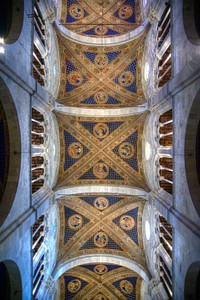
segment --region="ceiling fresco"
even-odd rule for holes
[[[103,184],[126,185],[141,188],[148,190],[145,179],[142,161],[142,137],[144,122],[148,114],[147,112],[140,115],[129,117],[107,118],[75,117],[56,113],[59,128],[60,138],[60,164],[57,184],[56,189],[62,187],[74,185],[97,184]]]
[[[126,268],[115,265],[110,265],[104,264],[98,265],[92,264],[84,266],[77,267],[67,272],[59,279],[60,283],[61,290],[60,299],[65,300],[71,300],[69,299],[78,300],[141,300],[140,295],[138,292],[140,289],[142,280],[137,274],[130,270]]]
[[[122,35],[131,31],[138,27],[142,22],[140,11],[140,5],[139,0],[119,0],[115,1],[111,0],[62,0],[62,9],[60,22],[70,30],[76,33],[87,36],[98,38],[104,37],[104,38]]]
[[[60,231],[58,261],[67,260],[81,255],[92,254],[114,254],[129,258],[135,261],[144,267],[146,267],[145,260],[142,237],[142,216],[145,200],[139,197],[102,194],[95,194],[91,195],[66,196],[58,200],[60,216]]]
[[[103,47],[81,45],[65,39],[60,36],[59,39],[61,77],[59,95],[57,101],[62,104],[68,106],[101,108],[118,107],[130,107],[144,104],[146,101],[143,93],[141,79],[141,72],[142,58],[144,47],[144,36],[127,44]]]

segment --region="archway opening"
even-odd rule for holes
[[[6,261],[0,262],[0,281],[1,299],[4,300],[21,300],[22,298],[22,285],[20,272],[18,267],[13,261],[7,260]]]
[[[199,299],[200,291],[200,262],[194,262],[189,268],[186,275],[185,282],[185,292],[184,290],[185,296],[184,300],[197,300]]]
[[[19,178],[20,171],[21,155],[21,143],[20,132],[17,114],[14,102],[10,93],[4,81],[0,77],[0,140],[1,144],[0,155],[0,169],[1,167],[0,176],[0,225],[4,222],[12,206],[15,196]]]
[[[200,45],[200,21],[199,17],[200,13],[200,5],[199,0],[183,0],[183,22],[186,36],[191,43],[195,45]]]
[[[200,100],[200,90],[196,96],[192,105],[188,119],[187,124],[185,143],[185,156],[186,174],[189,188],[192,200],[197,212],[200,217],[200,196],[199,198],[200,192],[200,157],[199,159],[200,153]]]
[[[3,2],[1,5],[0,16],[0,38],[3,38],[5,42],[6,43],[10,44],[15,42],[18,38],[21,32],[22,27],[23,23],[24,7],[24,1],[22,0],[8,0]]]

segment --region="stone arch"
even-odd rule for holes
[[[130,259],[115,255],[104,254],[103,256],[100,254],[95,254],[93,255],[86,255],[71,259],[66,262],[61,263],[54,271],[53,273],[53,277],[55,281],[63,274],[69,270],[75,267],[87,264],[96,263],[104,263],[113,264],[125,267],[135,272],[142,277],[143,280],[147,282],[150,280],[150,276],[149,272],[142,267],[142,266]]]
[[[64,195],[72,195],[84,193],[88,194],[89,193],[97,193],[95,192],[101,193],[120,194],[124,195],[137,196],[141,197],[147,200],[148,200],[149,196],[149,194],[145,191],[141,189],[137,188],[127,187],[122,186],[102,185],[80,185],[82,186],[78,186],[62,188],[56,191],[55,195],[56,199],[60,198]]]
[[[191,264],[187,272],[185,279],[184,298],[186,300],[197,300],[199,299],[200,291],[200,261],[199,261]]]
[[[21,154],[21,144],[19,124],[16,109],[11,95],[4,81],[0,77],[0,101],[3,108],[4,113],[5,113],[8,130],[9,147],[8,152],[8,165],[7,178],[5,186],[2,197],[0,200],[0,225],[4,222],[10,210],[13,203],[16,192],[20,172]]]
[[[83,36],[72,31],[68,29],[60,23],[58,19],[55,22],[55,23],[61,34],[64,37],[75,42],[87,45],[91,45],[102,46],[102,45],[106,46],[119,45],[140,37],[144,33],[147,28],[148,24],[148,20],[146,20],[138,27],[132,31],[126,34],[120,36],[108,38],[96,38],[88,36]]]
[[[187,122],[186,134],[185,143],[185,158],[186,174],[189,188],[193,203],[200,217],[200,158],[199,160],[200,152],[200,89],[195,98],[191,108],[189,116]]]
[[[10,260],[4,260],[6,261],[0,262],[0,281],[1,299],[4,300],[21,300],[22,298],[22,286],[21,275],[18,267],[15,262],[14,262]]]
[[[200,13],[200,5],[199,0],[183,0],[183,23],[185,32],[188,39],[192,44],[196,45],[200,45],[200,21],[199,17]]]
[[[11,44],[17,41],[18,38],[21,32],[22,27],[23,23],[24,13],[24,1],[22,0],[6,0],[8,1],[3,1],[0,12],[0,36],[2,39],[3,37],[6,44]]]

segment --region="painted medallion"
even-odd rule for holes
[[[133,13],[133,10],[131,6],[129,5],[123,5],[119,10],[119,17],[124,20],[125,20],[131,17]]]
[[[104,232],[101,232],[97,233],[94,237],[94,242],[95,246],[100,247],[98,248],[102,248],[105,247],[108,243],[108,237]]]
[[[133,84],[135,78],[134,77],[133,73],[130,71],[124,71],[119,77],[119,83],[121,86],[126,88],[127,87],[128,87]]]
[[[94,272],[98,274],[99,275],[101,275],[107,272],[108,270],[108,268],[104,265],[98,265],[94,267]]]
[[[74,142],[70,144],[68,148],[68,153],[71,158],[76,159],[80,158],[83,154],[83,145],[82,147],[81,143],[77,142]]]
[[[73,214],[75,215],[70,216],[68,220],[68,225],[70,229],[75,230],[79,230],[81,227],[83,223],[83,219],[81,215],[77,214]]]
[[[94,96],[94,101],[99,104],[103,104],[107,102],[108,100],[108,96],[105,92],[101,91],[97,92]]]
[[[129,159],[133,157],[134,155],[134,147],[131,143],[127,142],[122,143],[119,147],[119,150],[118,150],[120,157],[122,157],[124,159]]]
[[[94,61],[96,66],[101,69],[102,69],[107,66],[108,62],[108,56],[104,53],[100,53],[102,54],[97,54],[95,57]]]
[[[69,282],[67,287],[69,291],[69,292],[74,293],[76,293],[80,290],[81,286],[81,281],[78,279],[73,279],[73,280]]]
[[[102,210],[106,209],[109,205],[109,202],[107,198],[103,197],[99,197],[95,199],[94,202],[94,207],[98,209],[98,210]]]
[[[82,72],[76,71],[75,70],[71,72],[68,75],[68,80],[71,85],[77,86],[81,85],[83,81],[83,77],[81,73]]]
[[[120,283],[120,288],[122,292],[126,294],[130,294],[132,293],[134,288],[132,283],[130,281],[126,280],[122,280]]]
[[[131,216],[127,215],[123,215],[122,217],[121,215],[120,221],[120,225],[122,229],[126,230],[130,230],[134,228],[135,222],[133,218]]]
[[[76,4],[72,4],[69,8],[69,13],[71,17],[77,20],[82,19],[84,16],[84,12],[82,8],[78,5]]]
[[[107,124],[103,123],[99,123],[95,125],[93,129],[93,133],[95,137],[103,139],[109,135],[109,128]]]
[[[109,173],[109,168],[106,164],[102,162],[98,162],[93,168],[93,173],[96,178],[103,179],[107,177]]]
[[[107,27],[102,25],[99,25],[95,27],[94,30],[94,31],[97,35],[102,36],[106,34],[108,32],[108,28]]]

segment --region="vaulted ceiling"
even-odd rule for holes
[[[57,112],[57,117],[60,135],[60,164],[58,180],[56,188],[72,185],[93,184],[103,184],[126,185],[141,188],[148,190],[145,180],[142,161],[142,136],[144,123],[147,113],[130,117],[104,118],[78,117],[63,115]]]
[[[142,18],[140,12],[140,0],[116,0],[118,1],[108,0],[63,0],[62,3],[61,23],[69,29],[74,32],[82,35],[94,37],[109,37],[118,36],[126,33],[131,31],[139,26],[142,22]]]
[[[107,107],[127,107],[141,105],[146,102],[142,89],[141,76],[142,57],[143,53],[145,36],[128,43],[116,46],[89,46],[83,45],[69,41],[60,36],[59,41],[60,49],[61,73],[60,90],[57,102],[68,106],[87,107],[95,108],[96,107],[102,108]]]
[[[73,116],[56,111],[60,142],[60,162],[57,183],[55,189],[70,187],[97,185],[127,186],[147,191],[149,190],[145,179],[142,158],[142,144],[144,124],[148,116],[148,112],[127,117],[119,117],[113,116],[105,117]],[[110,108],[137,107],[145,104],[146,100],[142,88],[142,59],[146,34],[128,43],[112,46],[105,46],[85,45],[65,38],[58,32],[60,59],[60,87],[57,102],[63,105],[80,109],[85,108],[97,108],[101,109]],[[57,262],[57,266],[61,265],[67,261],[88,255],[114,255],[132,261],[143,269],[147,270],[143,240],[142,218],[145,200],[137,196],[102,193],[98,193],[98,188],[95,194],[78,194],[70,196],[65,195],[58,200],[60,223],[60,232]],[[60,290],[60,299],[110,300],[123,299],[139,300],[142,278],[130,269],[114,264],[89,264],[70,269],[59,278]],[[90,1],[70,0],[62,2],[61,23],[73,32],[92,37],[110,37],[121,35],[130,31],[140,25],[142,21],[139,9],[139,1],[123,0],[119,1],[101,0]]]
[[[133,300],[140,299],[139,293],[142,279],[135,273],[127,268],[121,267],[117,265],[99,264],[91,264],[89,265],[75,268],[65,273],[60,279],[61,295],[61,299],[92,300]]]

